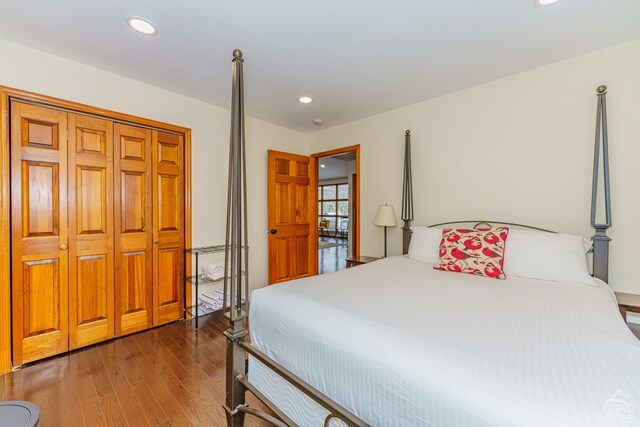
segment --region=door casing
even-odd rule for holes
[[[355,250],[353,254],[354,258],[360,256],[360,228],[361,223],[360,210],[361,179],[360,162],[360,145],[358,144],[312,154],[310,156],[316,159],[314,173],[317,178],[319,175],[319,159],[325,157],[355,152],[356,162],[356,190],[354,205],[354,218],[356,218],[356,226],[354,230],[354,234]],[[318,200],[317,187],[316,185],[314,203],[315,203],[313,211],[315,216],[315,224],[319,224],[318,207]],[[315,240],[318,241],[318,228],[316,225],[315,230]]]

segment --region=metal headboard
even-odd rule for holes
[[[472,228],[477,229],[483,224],[493,228],[494,225],[503,226],[501,225],[511,226],[533,230],[538,231],[552,233],[558,233],[555,231],[546,229],[538,227],[515,223],[501,221],[487,220],[465,220],[461,221],[452,221],[429,225],[428,227],[438,227],[450,225],[467,224],[475,224]]]
[[[609,261],[609,245],[611,240],[607,235],[607,230],[611,225],[611,202],[609,172],[608,139],[606,104],[607,87],[603,85],[597,88],[597,114],[592,186],[591,215],[591,226],[595,228],[595,233],[593,237],[593,276],[608,283]],[[405,134],[405,156],[402,205],[403,235],[403,254],[407,254],[411,237],[411,223],[413,219],[413,209],[411,163],[410,131],[408,129]],[[454,221],[430,225],[430,227],[468,223],[477,223],[476,227],[481,224],[500,224],[546,232],[554,233],[554,231],[527,225],[498,221],[484,221],[472,220],[470,221]],[[602,155],[602,168],[605,210],[605,223],[597,223],[598,181],[600,173],[600,159]]]

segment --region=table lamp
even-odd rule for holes
[[[374,221],[374,225],[384,227],[384,257],[387,257],[387,227],[395,227],[397,224],[396,219],[396,215],[393,206],[387,204],[379,206]]]

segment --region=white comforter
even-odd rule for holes
[[[640,342],[632,335],[620,316],[613,293],[604,282],[595,287],[512,277],[504,281],[433,270],[432,266],[403,257],[392,257],[328,275],[289,282],[257,290],[252,295],[250,317],[252,341],[271,357],[373,426],[574,426],[611,425],[626,420],[628,425],[640,425],[640,408],[635,415],[635,406],[640,406]],[[250,362],[250,380],[299,424],[306,426],[321,426],[326,412],[254,360]]]

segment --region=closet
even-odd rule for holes
[[[183,293],[185,230],[185,134],[156,127],[115,118],[10,99],[10,179],[12,351],[13,365],[18,365],[179,319],[183,316]]]

